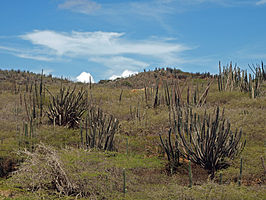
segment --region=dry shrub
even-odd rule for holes
[[[90,152],[76,149],[61,150],[59,151],[43,144],[39,144],[34,152],[30,152],[26,150],[21,153],[27,156],[26,160],[22,164],[18,171],[14,172],[11,182],[17,187],[23,188],[32,191],[44,190],[58,192],[61,194],[74,196],[96,198],[108,198],[108,195],[111,195],[111,192],[119,193],[121,191],[122,175],[121,169],[111,167],[102,163],[102,158],[97,158],[95,153],[90,158]]]
[[[76,191],[77,186],[73,183],[71,181],[65,171],[63,165],[57,152],[57,151],[50,147],[42,144],[37,145],[35,152],[31,152],[26,150],[19,152],[27,156],[26,160],[21,166],[18,171],[14,172],[14,175],[12,179],[22,187],[33,191],[41,189],[55,189],[61,193],[67,195],[72,193]]]

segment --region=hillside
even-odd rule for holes
[[[224,68],[216,75],[183,72],[177,69],[156,69],[152,71],[145,71],[133,76],[109,81],[103,80],[96,84],[75,83],[67,80],[28,72],[0,70],[0,172],[1,176],[0,197],[4,199],[266,199],[265,170],[266,96],[265,67],[263,63],[250,74],[230,65]],[[203,156],[205,141],[209,149],[206,154],[213,159],[220,158],[215,164]],[[209,133],[211,138],[205,139]],[[216,113],[219,106],[220,114]]]

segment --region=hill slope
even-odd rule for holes
[[[192,74],[170,69],[154,71],[144,72],[131,77],[108,82],[103,80],[98,84],[83,84],[25,72],[11,71],[0,71],[0,156],[1,160],[0,171],[3,178],[1,182],[0,196],[18,199],[73,199],[82,197],[89,199],[235,199],[265,199],[265,172],[261,161],[265,158],[265,144],[266,122],[265,110],[266,106],[265,81],[261,83],[259,96],[253,100],[248,93],[242,92],[238,89],[219,91],[218,86],[218,76],[211,76],[207,74]],[[214,178],[211,182],[208,171],[196,164],[192,164],[193,184],[192,189],[188,188],[189,182],[187,159],[181,159],[181,164],[174,174],[170,173],[166,155],[160,145],[159,133],[166,137],[171,124],[168,117],[173,118],[169,108],[177,104],[177,98],[182,108],[187,106],[201,115],[205,112],[212,114],[218,105],[225,110],[225,116],[231,123],[232,130],[242,128],[247,144],[241,155],[243,160],[242,185],[238,186],[240,162],[240,156],[233,160],[228,160],[229,167],[218,170]],[[84,135],[93,133],[93,127],[98,125],[87,122],[88,130],[86,131],[86,112],[82,116],[77,127],[82,127],[82,136],[80,128],[70,129],[65,126],[54,125],[48,118],[49,105],[56,94],[60,94],[60,87],[77,88],[72,94],[78,94],[82,86],[88,106],[100,108],[94,115],[101,119],[101,110],[106,116],[107,121],[116,118],[119,122],[119,126],[115,133],[113,151],[103,151],[96,148],[87,148],[87,139]],[[123,192],[124,171],[127,190],[125,196]],[[30,120],[34,110],[36,117]],[[20,170],[15,174],[8,173],[15,170]],[[222,184],[218,185],[222,174]],[[27,150],[17,154],[18,150]],[[43,110],[41,115],[41,106]]]

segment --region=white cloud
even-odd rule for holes
[[[124,33],[110,32],[78,32],[72,31],[71,33],[57,32],[49,30],[42,31],[37,30],[20,36],[21,39],[29,41],[35,46],[31,57],[30,50],[28,50],[26,55],[22,55],[27,58],[48,60],[44,58],[57,59],[64,59],[62,60],[81,58],[93,62],[102,64],[108,68],[105,72],[105,76],[109,76],[115,73],[119,73],[126,69],[137,71],[151,65],[146,60],[152,60],[159,64],[179,64],[185,62],[181,55],[184,51],[189,50],[194,48],[181,44],[180,44],[173,40],[168,40],[156,38],[152,38],[145,40],[129,40]]]
[[[162,16],[167,15],[186,12],[187,11],[192,10],[200,6],[204,5],[204,4],[208,6],[212,5],[216,5],[224,7],[240,6],[245,5],[254,5],[254,0],[153,0],[149,1],[137,1],[130,3],[130,7],[133,9],[130,11],[138,15],[142,15],[152,17],[160,21]],[[260,1],[264,1],[266,0],[262,0]]]
[[[35,60],[44,61],[51,61],[54,59],[42,56],[36,56],[24,54],[17,54],[15,55],[21,58],[31,59]]]
[[[63,3],[58,5],[58,8],[62,9],[71,10],[71,11],[80,13],[85,14],[90,14],[97,10],[101,8],[100,4],[97,3],[93,1],[89,0],[67,0]]]
[[[18,52],[17,49],[9,47],[1,46],[0,45],[0,49],[3,50],[7,51]]]
[[[91,74],[87,72],[83,72],[78,76],[76,77],[78,78],[76,78],[78,82],[89,83],[90,83],[91,80],[91,83],[94,83],[94,80]]]
[[[256,1],[256,5],[259,5],[266,4],[266,0],[261,0],[257,2]]]
[[[126,54],[136,54],[143,55],[156,56],[175,52],[176,53],[180,52],[191,49],[184,45],[176,43],[170,43],[163,41],[150,40],[140,41],[133,41],[127,40],[122,37],[125,33],[105,32],[77,32],[73,31],[69,34],[56,32],[47,30],[48,31],[41,31],[35,30],[35,31],[21,36],[21,39],[28,40],[34,44],[42,46],[47,48],[55,52],[58,56],[66,55],[71,57],[78,56],[100,56]]]
[[[1,50],[5,53],[9,53],[18,57],[23,58],[36,60],[43,61],[51,61],[55,59],[52,57],[48,57],[40,54],[42,53],[38,50],[33,51],[25,49],[13,48],[2,46],[0,46],[0,50]]]
[[[108,79],[113,80],[114,80],[118,78],[125,78],[130,76],[133,75],[137,74],[139,72],[129,71],[131,70],[127,70],[123,71],[124,72],[120,75],[113,75]]]

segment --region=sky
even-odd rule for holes
[[[225,65],[231,61],[244,69],[248,68],[248,64],[256,64],[266,59],[266,0],[121,0],[9,0],[0,0],[0,69],[18,69],[40,73],[42,68],[46,74],[77,80],[77,77],[82,77],[82,81],[91,74],[95,82],[104,79],[111,79],[132,74],[157,67],[169,67],[176,68],[189,72],[206,72],[217,73],[219,60]]]

